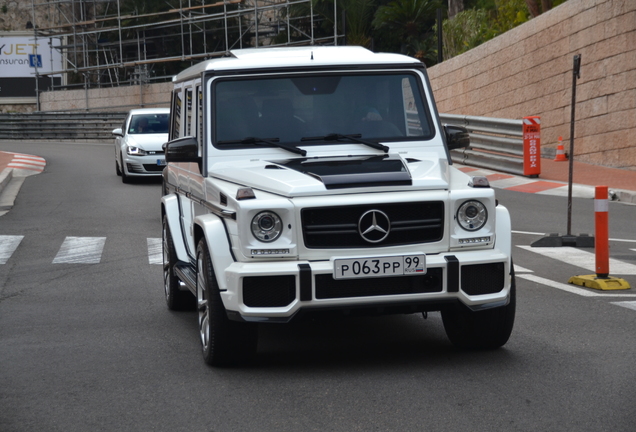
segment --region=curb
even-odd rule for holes
[[[3,170],[0,173],[0,195],[4,189],[11,181],[13,177],[13,169],[8,168]]]

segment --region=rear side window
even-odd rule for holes
[[[175,139],[181,137],[181,115],[183,102],[181,89],[177,89],[173,93],[171,112],[172,123],[170,140]]]

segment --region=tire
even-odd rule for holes
[[[165,298],[168,309],[175,311],[188,310],[194,310],[196,304],[195,297],[188,291],[179,290],[179,280],[174,273],[174,266],[177,261],[173,240],[168,226],[167,217],[163,217],[162,241],[163,263],[163,270],[164,290]]]
[[[474,312],[461,303],[443,310],[442,315],[443,324],[448,338],[454,346],[464,349],[496,349],[506,344],[511,334],[515,319],[516,301],[516,285],[513,266],[511,273],[510,302],[505,306]]]
[[[231,366],[251,360],[256,354],[258,336],[256,324],[229,320],[221,299],[219,289],[205,238],[199,241],[197,248],[197,302],[199,329],[204,361],[210,366]]]
[[[121,173],[119,166],[119,164],[116,160],[116,174],[117,176],[121,176],[122,175],[122,171]]]

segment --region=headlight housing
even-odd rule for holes
[[[256,239],[262,242],[272,242],[279,238],[283,229],[282,219],[275,213],[271,211],[263,211],[254,216],[251,223],[251,229],[252,233]]]
[[[143,156],[147,154],[148,153],[144,150],[138,147],[132,146],[127,146],[127,153],[128,155],[137,156]]]
[[[474,200],[470,200],[463,203],[459,208],[456,215],[456,218],[459,224],[464,230],[471,231],[476,231],[482,228],[486,223],[488,219],[488,213],[485,205],[479,201]]]

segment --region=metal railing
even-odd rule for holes
[[[20,140],[24,139],[39,140],[104,140],[108,141],[112,139],[112,130],[122,125],[127,112],[104,112],[76,113],[60,112],[55,113],[45,112],[21,114],[20,113],[0,114],[0,140]]]
[[[461,126],[469,130],[470,140],[470,148],[451,150],[451,157],[454,162],[470,166],[506,172],[518,175],[524,175],[523,158],[523,120],[483,117],[448,114],[439,114],[442,124]]]

